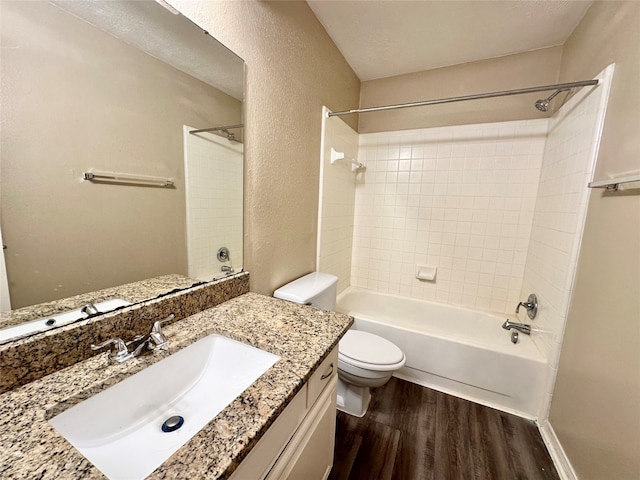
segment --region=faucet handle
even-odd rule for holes
[[[533,319],[536,317],[538,309],[538,300],[536,294],[532,293],[528,297],[526,302],[519,302],[516,308],[515,313],[519,313],[520,306],[526,307],[528,318]]]
[[[152,333],[156,332],[157,333],[161,333],[161,325],[164,325],[163,324],[171,321],[175,318],[175,314],[170,314],[169,316],[162,320],[161,320],[154,322],[152,329]]]
[[[93,350],[99,350],[103,348],[112,344],[116,347],[109,352],[109,358],[119,362],[126,360],[130,354],[128,350],[127,346],[123,340],[119,338],[113,338],[99,344],[91,344],[90,348]]]
[[[80,312],[88,317],[92,315],[94,315],[100,313],[100,312],[94,304],[94,303],[90,302],[80,307]]]
[[[169,315],[169,316],[162,320],[154,322],[150,335],[150,336],[156,348],[166,344],[167,340],[160,327],[165,323],[172,321],[175,317],[174,313]]]

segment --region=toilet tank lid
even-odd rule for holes
[[[300,278],[281,287],[274,292],[274,297],[297,303],[304,304],[308,303],[313,299],[327,290],[337,283],[338,279],[335,275],[318,272],[313,272]]]

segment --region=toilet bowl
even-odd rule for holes
[[[339,342],[338,379],[338,391],[337,408],[345,413],[360,417],[366,413],[371,397],[370,389],[384,385],[396,371],[403,367],[406,361],[404,353],[390,341],[371,333],[350,329]],[[274,292],[274,297],[327,310],[335,310],[338,278],[330,274],[314,272],[285,285]]]
[[[340,341],[339,346],[338,374],[339,378],[338,393],[338,409],[352,415],[360,417],[366,413],[371,398],[370,389],[386,384],[394,372],[403,367],[406,361],[404,353],[393,343],[381,337],[367,332],[350,329]]]

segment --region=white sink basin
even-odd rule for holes
[[[82,313],[80,309],[73,310],[42,318],[6,328],[0,329],[0,343],[24,336],[48,330],[69,324],[79,320],[87,318],[86,314]],[[113,310],[119,307],[131,305],[131,302],[120,299],[111,299],[94,304],[99,313],[105,313]]]
[[[110,479],[142,479],[149,475],[275,363],[280,357],[219,335],[210,335],[56,416],[49,421],[65,438]],[[163,423],[172,416],[184,417],[183,427],[167,433],[162,430]]]

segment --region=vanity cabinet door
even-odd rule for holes
[[[305,407],[307,395],[307,388],[306,384],[280,415],[230,477],[231,480],[263,479],[268,475],[274,464],[278,459],[294,434],[307,415],[307,411]]]
[[[322,409],[319,413],[317,425],[303,447],[300,455],[286,478],[290,480],[313,479],[327,479],[333,466],[336,422],[336,407],[335,396],[334,394],[331,403],[324,402]]]
[[[337,376],[333,376],[299,428],[267,477],[270,480],[322,480],[328,477],[333,463],[335,438],[336,418]]]
[[[274,480],[319,480],[328,478],[333,462],[336,424],[337,376],[337,367],[338,351],[337,346],[323,362],[300,392],[293,399],[234,472],[229,480],[263,479]]]

